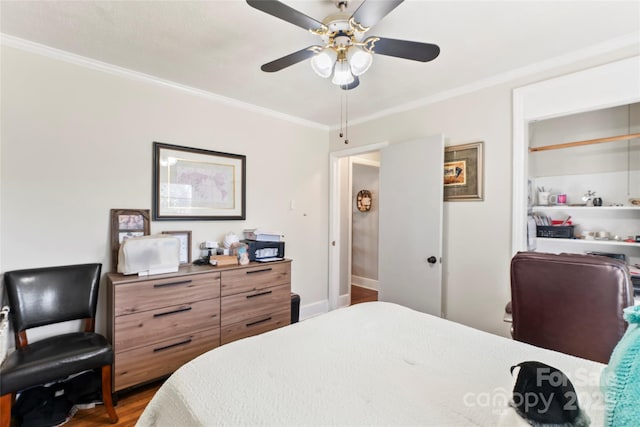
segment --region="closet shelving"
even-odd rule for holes
[[[540,212],[555,219],[564,219],[571,215],[573,223],[578,226],[577,231],[609,229],[612,238],[590,240],[578,238],[572,239],[536,238],[546,248],[554,248],[571,251],[579,250],[612,251],[621,251],[634,258],[640,257],[640,242],[630,242],[624,241],[630,237],[634,239],[636,235],[640,235],[640,206],[631,204],[626,199],[623,206],[618,206],[552,205],[542,206],[537,205],[531,206],[531,211]],[[634,142],[640,138],[640,133],[633,132],[630,125],[625,134],[589,139],[531,147],[527,150],[534,157],[536,152],[556,150],[620,141]],[[612,237],[618,234],[621,240],[617,240]],[[598,225],[605,223],[604,227],[599,228]],[[629,126],[631,123],[631,115],[629,114]],[[637,221],[638,227],[634,226]]]

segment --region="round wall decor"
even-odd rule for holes
[[[372,204],[372,196],[370,191],[366,190],[360,190],[357,194],[357,209],[362,212],[370,211]]]

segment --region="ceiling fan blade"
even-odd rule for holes
[[[365,43],[373,39],[379,39],[372,42],[372,53],[424,62],[430,61],[436,58],[440,52],[440,47],[434,44],[385,38],[371,37],[366,40]]]
[[[312,30],[321,29],[325,27],[322,23],[276,0],[247,0],[247,3],[252,7],[266,13],[307,30]]]
[[[280,58],[273,61],[265,64],[261,66],[261,70],[267,72],[275,72],[305,60],[315,55],[317,53],[313,50],[316,48],[322,48],[318,46],[310,46],[303,49]]]
[[[356,88],[360,83],[359,77],[358,76],[354,76],[354,80],[352,83],[345,85],[341,85],[340,88],[344,90],[350,90]]]
[[[401,4],[405,0],[365,0],[354,13],[352,17],[354,18],[355,22],[366,28],[370,28],[376,24],[394,9]]]

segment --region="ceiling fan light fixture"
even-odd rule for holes
[[[275,72],[308,59],[315,73],[324,78],[332,77],[332,82],[344,90],[350,90],[358,86],[360,82],[359,76],[365,73],[372,64],[374,54],[390,56],[421,62],[433,61],[440,53],[440,47],[434,44],[371,36],[365,39],[366,33],[382,19],[405,0],[363,0],[351,16],[345,11],[349,0],[334,0],[341,12],[326,17],[322,22],[310,17],[279,0],[247,0],[249,6],[274,17],[284,20],[321,38],[323,44],[310,46],[260,66],[264,72]]]
[[[340,86],[347,85],[353,83],[355,79],[352,73],[349,65],[346,60],[340,60],[335,63],[334,72],[332,82],[333,83]]]
[[[359,76],[363,74],[369,69],[371,65],[373,60],[373,56],[372,54],[357,46],[353,46],[349,48],[347,54],[347,58],[352,72],[354,76]]]
[[[313,70],[320,76],[324,78],[328,78],[331,74],[335,63],[337,58],[337,54],[334,50],[330,49],[325,49],[313,56],[310,62]]]

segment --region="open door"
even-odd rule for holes
[[[444,135],[436,135],[418,140],[392,144],[381,150],[380,184],[379,243],[379,300],[397,303],[424,312],[438,316],[442,316],[442,259],[443,185]]]

